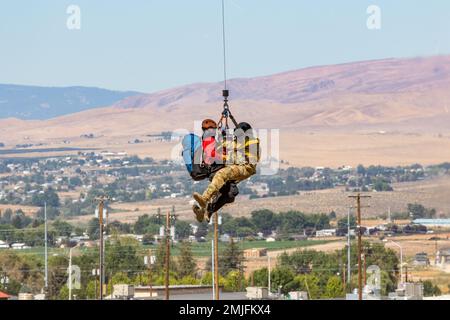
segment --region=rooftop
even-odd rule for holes
[[[415,219],[414,221],[413,219],[413,224],[425,225],[432,226],[446,226],[450,227],[450,219]]]

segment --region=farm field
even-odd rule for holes
[[[327,240],[315,240],[293,241],[282,241],[268,242],[259,240],[261,241],[243,241],[237,242],[239,248],[243,250],[257,248],[265,248],[269,251],[283,251],[289,249],[293,249],[307,247],[312,247],[329,243],[333,241]],[[192,244],[192,250],[194,257],[208,257],[211,253],[211,244],[210,240],[205,242],[195,243]],[[35,247],[28,249],[24,249],[16,252],[23,254],[29,254],[44,255],[44,247]],[[60,254],[68,254],[68,248],[49,248],[49,255]],[[153,245],[141,245],[138,250],[144,254],[148,253],[148,250],[151,249],[155,252],[159,246]],[[180,252],[180,244],[176,243],[171,246],[171,256],[178,256]],[[76,251],[79,253],[85,253],[97,251],[97,248],[79,248],[72,254],[77,255]],[[219,243],[219,251],[224,250],[224,243]]]

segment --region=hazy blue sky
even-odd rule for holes
[[[151,92],[187,83],[217,81],[222,80],[221,0],[48,0],[1,0],[0,5],[0,83],[65,86],[72,85],[95,86],[115,89]],[[270,74],[310,66],[389,57],[404,57],[443,54],[450,54],[450,0],[386,0],[382,1],[350,0],[225,0],[227,9],[229,77],[248,77]],[[382,30],[367,30],[367,7],[372,4],[381,7]],[[77,4],[81,10],[81,30],[67,30],[67,6]]]

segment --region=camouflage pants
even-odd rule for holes
[[[230,165],[225,167],[221,169],[214,175],[213,179],[203,194],[203,198],[207,201],[210,201],[214,195],[216,195],[219,191],[226,183],[230,181],[234,181],[237,183],[248,178],[256,173],[256,165],[252,164],[241,164],[239,165]]]

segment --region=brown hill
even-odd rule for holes
[[[450,55],[423,58],[379,60],[309,68],[262,77],[230,80],[229,85],[232,110],[238,120],[251,122],[257,128],[281,128],[293,140],[281,148],[295,150],[295,133],[344,133],[348,135],[381,131],[428,134],[450,132]],[[222,83],[197,83],[146,95],[127,98],[110,107],[86,111],[44,121],[20,121],[12,119],[0,120],[0,142],[35,141],[55,142],[70,138],[75,144],[81,134],[92,133],[103,138],[110,144],[123,144],[131,137],[140,137],[150,133],[181,128],[192,130],[194,120],[200,120],[206,117],[218,118],[222,109],[221,95]],[[411,143],[416,149],[419,144]],[[324,144],[329,144],[329,139]]]
[[[327,126],[399,122],[448,115],[450,95],[450,56],[438,56],[437,57],[406,59],[391,59],[309,68],[262,77],[243,79],[236,79],[229,81],[233,111],[243,118],[253,118],[254,123],[268,125],[272,127]],[[62,124],[77,127],[94,115],[102,115],[103,121],[113,125],[118,125],[117,121],[126,121],[131,131],[135,120],[139,126],[147,126],[146,130],[157,129],[172,129],[174,124],[187,124],[204,116],[217,116],[221,108],[221,83],[199,83],[146,95],[127,98],[121,101],[111,108],[105,108],[57,118],[43,123],[47,126]],[[134,118],[134,112],[142,115]]]
[[[450,106],[450,55],[436,57],[408,59],[392,59],[310,68],[263,77],[247,79],[236,79],[228,82],[232,95],[233,110],[244,118],[251,118],[256,123],[271,127],[329,126],[384,123],[413,122],[418,119],[428,119],[432,122],[434,117],[443,115],[447,117]],[[134,109],[150,109],[163,115],[168,112],[184,116],[177,121],[200,119],[199,114],[210,115],[220,108],[221,101],[220,94],[222,83],[195,84],[138,97],[131,97],[116,104],[115,108]]]

